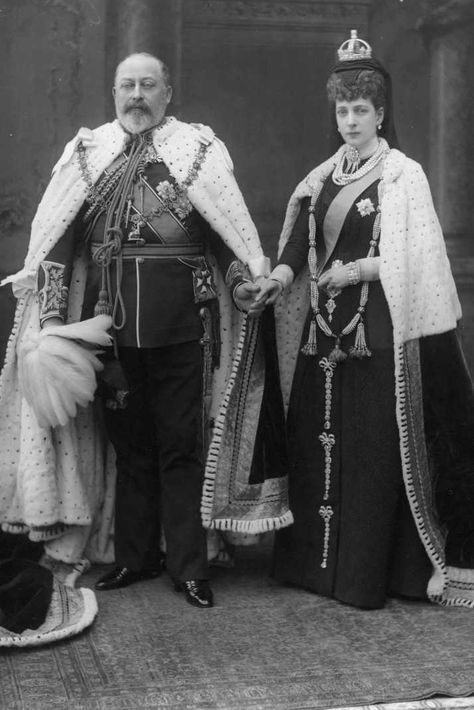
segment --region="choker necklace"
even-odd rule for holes
[[[332,179],[335,184],[340,185],[346,185],[362,177],[373,169],[389,150],[389,146],[385,140],[381,137],[376,150],[361,167],[359,167],[360,159],[360,155],[357,149],[351,146],[346,145],[341,151],[336,165],[332,174]]]

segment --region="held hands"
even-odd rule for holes
[[[262,313],[266,306],[274,304],[281,294],[283,290],[283,286],[280,281],[272,278],[268,278],[259,280],[259,291],[249,311],[250,315],[258,316]]]
[[[327,291],[329,295],[336,295],[345,287],[358,282],[358,277],[356,282],[353,270],[354,264],[347,264],[335,263],[332,268],[325,272],[318,281],[318,286]],[[267,305],[272,305],[277,301],[283,290],[283,284],[279,279],[270,277],[260,281],[260,290],[249,310],[250,315],[259,315]]]
[[[262,278],[258,278],[258,283],[245,282],[239,285],[234,292],[234,299],[237,305],[240,309],[249,313],[249,315],[255,317],[260,315],[266,306],[275,302],[282,291],[282,284],[278,281],[271,279]]]
[[[255,283],[245,282],[239,285],[234,291],[234,299],[238,307],[252,316],[259,316],[268,305],[272,305],[278,300],[285,288],[293,282],[294,276],[292,269],[287,265],[279,263],[269,277],[259,277]],[[334,261],[332,267],[325,272],[318,280],[318,287],[325,290],[330,296],[335,296],[348,286],[354,286],[362,281],[371,281],[379,278],[379,257],[367,259],[361,259],[345,264],[338,260]]]
[[[250,282],[243,282],[236,287],[233,294],[234,301],[240,310],[251,313],[253,316],[252,308],[260,288],[258,284]]]

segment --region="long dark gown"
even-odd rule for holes
[[[295,521],[292,526],[278,532],[276,537],[273,572],[275,578],[362,608],[381,608],[388,594],[425,598],[431,567],[415,527],[403,484],[395,406],[394,360],[391,322],[388,307],[380,281],[370,283],[366,317],[366,336],[372,356],[363,360],[348,358],[334,368],[332,379],[331,428],[325,430],[326,373],[321,365],[334,346],[334,339],[328,337],[317,327],[318,353],[315,357],[298,354],[288,414],[289,478],[290,505]],[[369,199],[377,207],[377,180],[358,196],[348,212],[335,248],[325,267],[329,268],[336,258],[346,263],[367,256],[376,212],[362,216],[355,205],[362,199]],[[308,199],[303,201],[301,212],[279,262],[289,264],[297,274],[306,262],[308,250]],[[325,305],[329,297],[320,289],[320,308],[333,333],[338,334],[353,317],[359,305],[361,284],[345,288],[335,300],[337,304],[331,323]],[[322,224],[328,208],[340,188],[329,178],[323,187],[316,205],[317,240],[322,239]],[[324,498],[327,463],[324,446],[319,437],[324,433],[335,437],[331,451],[329,496]],[[341,346],[346,353],[354,343],[355,331],[342,339]],[[310,317],[308,313],[301,344],[307,341]],[[333,512],[328,526],[324,519],[329,508]]]

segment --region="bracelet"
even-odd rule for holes
[[[346,263],[348,280],[349,285],[353,286],[358,284],[361,280],[360,267],[359,263],[357,261],[355,262]]]

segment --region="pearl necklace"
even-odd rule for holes
[[[335,184],[340,185],[346,185],[362,177],[373,169],[389,150],[389,147],[385,139],[380,138],[378,146],[376,150],[362,166],[358,168],[360,158],[357,150],[346,144],[340,153],[338,161],[332,174],[332,179]],[[346,173],[343,168],[345,163],[350,167]]]

